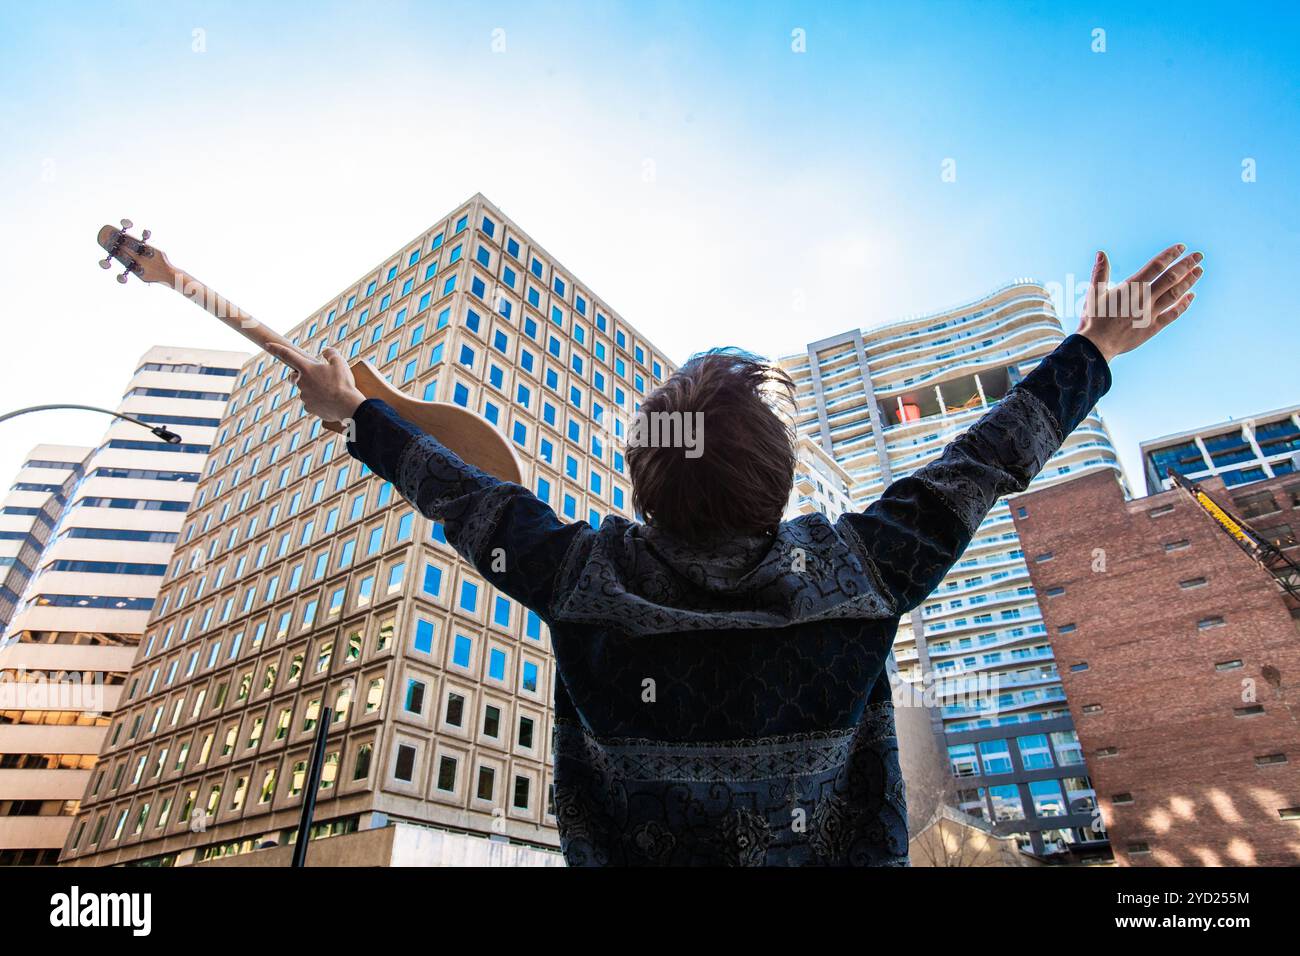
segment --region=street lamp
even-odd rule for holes
[[[135,424],[147,429],[157,437],[170,444],[176,444],[181,442],[181,436],[160,425],[154,426],[129,415],[107,409],[92,406],[76,404],[51,404],[28,407],[0,415],[0,422],[28,413],[47,410],[64,409],[70,409],[91,411],[103,413]]]

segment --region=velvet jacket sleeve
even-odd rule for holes
[[[585,522],[566,524],[560,521],[551,508],[519,484],[504,482],[467,463],[437,441],[401,418],[391,406],[381,400],[368,399],[354,412],[355,439],[347,444],[348,452],[395,486],[424,516],[443,522],[448,543],[493,585],[547,619],[552,601],[555,577],[568,550],[578,536],[592,533]]]
[[[839,518],[839,525],[860,548],[868,565],[874,567],[886,593],[900,615],[914,608],[935,588],[968,545],[978,527],[999,497],[1022,491],[1109,388],[1112,380],[1104,357],[1089,340],[1076,334],[1069,336],[998,403],[946,449],[939,459],[890,485],[879,499],[862,513],[849,513]]]

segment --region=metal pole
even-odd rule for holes
[[[20,409],[9,413],[0,414],[0,422],[28,413],[47,410],[69,409],[91,411],[102,413],[130,422],[145,428],[158,437],[171,444],[179,443],[182,439],[179,435],[160,425],[154,426],[132,416],[118,412],[93,406],[74,404],[49,404]]]
[[[332,710],[327,706],[322,706],[311,760],[292,862],[292,867],[304,867],[317,794],[327,740],[329,725],[332,719]]]

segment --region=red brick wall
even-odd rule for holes
[[[1281,819],[1279,808],[1300,807],[1300,634],[1272,580],[1180,490],[1126,502],[1113,474],[1097,473],[1012,499],[1011,508],[1118,864],[1123,865],[1300,865],[1300,823]],[[1256,756],[1285,753],[1287,762],[1257,766]],[[1235,708],[1262,705],[1259,716],[1235,716]],[[1230,504],[1217,483],[1203,486],[1222,504]],[[1224,625],[1201,631],[1198,621],[1222,616]],[[1179,582],[1205,577],[1204,586],[1183,590]],[[1164,543],[1186,540],[1188,547],[1166,553]],[[1218,671],[1215,664],[1241,660],[1240,668]],[[1116,794],[1131,793],[1132,803],[1115,802]],[[1103,748],[1117,748],[1116,756],[1098,756]],[[1172,512],[1152,516],[1168,504]]]

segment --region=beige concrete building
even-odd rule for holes
[[[795,478],[785,516],[788,520],[800,514],[820,512],[832,520],[852,508],[853,478],[818,442],[805,434],[797,437]]]
[[[82,475],[84,461],[91,451],[88,447],[40,444],[30,451],[0,507],[0,643],[38,563],[42,551],[49,540],[76,483]]]
[[[133,423],[114,419],[99,446],[93,449],[41,446],[34,449],[8,495],[0,522],[34,521],[33,537],[15,557],[30,569],[0,648],[0,864],[54,863],[63,845],[155,601],[227,398],[245,354],[158,347],[144,354],[115,409],[176,432],[182,441],[170,445]]]
[[[305,415],[281,366],[261,354],[243,366],[182,537],[63,857],[72,864],[201,863],[290,842],[298,822],[312,741],[325,706],[333,711],[313,836],[346,835],[401,824],[546,851],[559,845],[549,798],[552,665],[546,628],[535,615],[498,593],[446,546],[441,527],[416,513],[391,487],[347,456],[342,440]],[[519,450],[527,483],[566,520],[599,521],[610,512],[630,516],[631,498],[624,458],[616,444],[641,399],[673,371],[660,351],[484,197],[476,195],[363,275],[286,334],[313,353],[331,343],[350,359],[369,359],[400,388],[418,397],[456,402],[495,423]]]

